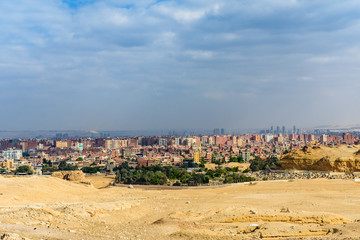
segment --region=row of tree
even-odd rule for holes
[[[223,168],[219,166],[213,170],[204,168],[204,163],[198,164],[193,163],[191,160],[186,161],[181,167],[165,166],[156,165],[147,167],[144,167],[140,165],[134,168],[130,167],[127,162],[113,169],[116,173],[116,181],[120,183],[131,184],[148,184],[163,185],[172,182],[176,182],[176,185],[196,185],[209,183],[213,179],[218,179],[222,178],[224,183],[232,183],[250,181],[255,180],[242,174],[251,171],[270,170],[280,166],[278,159],[275,157],[270,157],[264,160],[257,156],[252,160],[250,162],[250,168],[240,173],[238,167],[230,168]],[[72,164],[68,164],[65,160],[61,161],[56,167],[51,162],[44,159],[42,169],[43,172],[65,171],[72,170],[80,170],[77,166]],[[85,173],[96,173],[101,171],[102,169],[94,164],[80,169]],[[32,174],[33,172],[29,166],[24,165],[17,168],[15,173]],[[231,157],[229,160],[241,162],[243,158],[237,157]],[[191,173],[186,170],[189,168],[199,168]]]
[[[267,158],[264,160],[257,156],[252,160],[250,162],[250,167],[251,171],[252,171],[269,170],[278,168],[280,165],[278,158],[274,157],[271,157]]]
[[[254,181],[254,178],[247,177],[243,174],[238,172],[240,170],[236,167],[232,168],[224,168],[218,167],[214,170],[203,168],[196,169],[189,173],[186,168],[175,167],[171,166],[162,166],[158,165],[145,167],[139,165],[134,168],[129,166],[127,162],[126,162],[115,168],[116,174],[116,182],[126,184],[163,185],[171,183],[174,185],[185,185],[194,186],[202,184],[206,184],[210,182],[210,180],[216,179],[225,183],[234,183],[239,182]]]

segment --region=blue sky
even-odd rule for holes
[[[360,115],[355,106],[360,100],[359,87],[360,65],[360,1],[244,0],[198,0],[166,1],[144,0],[133,1],[121,0],[62,0],[13,1],[5,0],[0,2],[0,100],[1,104],[0,129],[7,130],[68,129],[91,129],[102,130],[206,128],[223,127],[229,129],[266,127],[272,125],[279,125],[308,127],[329,124],[358,124]]]
[[[95,3],[95,0],[94,1],[92,0],[63,0],[62,2],[66,4],[71,8],[76,9],[80,7],[81,7],[91,4]]]

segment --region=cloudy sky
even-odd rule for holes
[[[0,130],[78,129],[83,130],[90,129],[103,130],[208,128],[223,127],[227,129],[260,128],[276,125],[307,127],[329,124],[355,124],[360,122],[360,113],[357,106],[360,101],[360,2],[327,0],[312,1],[298,0],[138,0],[134,1],[120,0],[1,0],[0,5]]]

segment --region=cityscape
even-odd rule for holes
[[[223,128],[217,128],[213,130],[211,135],[191,135],[187,132],[178,135],[175,131],[170,131],[169,135],[163,136],[112,137],[110,132],[92,133],[94,137],[80,138],[71,138],[68,133],[55,133],[54,137],[47,139],[0,139],[0,148],[2,152],[0,160],[1,171],[5,173],[15,173],[17,168],[21,166],[29,166],[32,172],[38,174],[49,174],[49,165],[58,166],[63,160],[79,169],[90,167],[96,168],[101,172],[114,173],[113,169],[127,162],[134,167],[141,165],[145,167],[153,165],[170,166],[181,166],[186,162],[191,162],[195,164],[206,163],[239,161],[231,158],[238,155],[242,162],[249,162],[255,158],[265,159],[274,157],[279,158],[286,152],[296,151],[306,146],[331,145],[331,146],[360,144],[360,135],[357,131],[353,133],[345,132],[332,132],[328,129],[324,130],[315,129],[310,133],[305,133],[294,126],[287,130],[285,126],[272,126],[266,130],[260,130],[258,134],[231,135]]]
[[[271,0],[0,0],[0,240],[360,240],[360,113],[356,106],[360,101],[360,2],[355,0]]]

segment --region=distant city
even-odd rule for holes
[[[0,139],[14,139],[18,138],[25,139],[39,139],[44,138],[48,139],[61,138],[79,138],[88,137],[92,138],[115,137],[124,137],[147,136],[193,136],[216,135],[225,135],[258,134],[262,135],[267,134],[312,134],[318,135],[323,134],[331,134],[340,135],[344,132],[348,132],[354,134],[360,134],[360,125],[350,126],[328,126],[309,128],[299,128],[294,125],[290,127],[282,126],[275,126],[275,125],[267,128],[259,129],[234,129],[216,128],[209,130],[202,130],[196,129],[186,130],[173,130],[169,129],[157,130],[110,130],[106,131],[86,130],[45,130],[23,131],[0,131]]]
[[[2,132],[3,138],[0,142],[0,171],[10,173],[22,166],[27,166],[33,172],[41,174],[60,169],[61,164],[83,170],[96,167],[97,171],[112,172],[114,168],[121,166],[125,162],[134,167],[139,165],[146,166],[156,165],[167,166],[180,166],[191,163],[196,165],[210,163],[221,164],[231,162],[249,162],[254,159],[269,159],[280,158],[283,153],[300,149],[305,146],[324,145],[346,145],[359,144],[360,133],[356,127],[350,129],[338,128],[331,129],[321,128],[304,130],[293,126],[289,128],[282,126],[272,126],[263,130],[257,130],[239,133],[223,128],[216,128],[210,131],[175,131],[169,130],[166,134],[163,130],[161,135],[150,135],[157,132],[123,131],[45,131],[23,132]],[[22,137],[13,137],[17,135],[25,134]],[[142,132],[149,135],[138,135]],[[30,134],[39,134],[34,137]],[[8,133],[8,138],[3,137]]]

